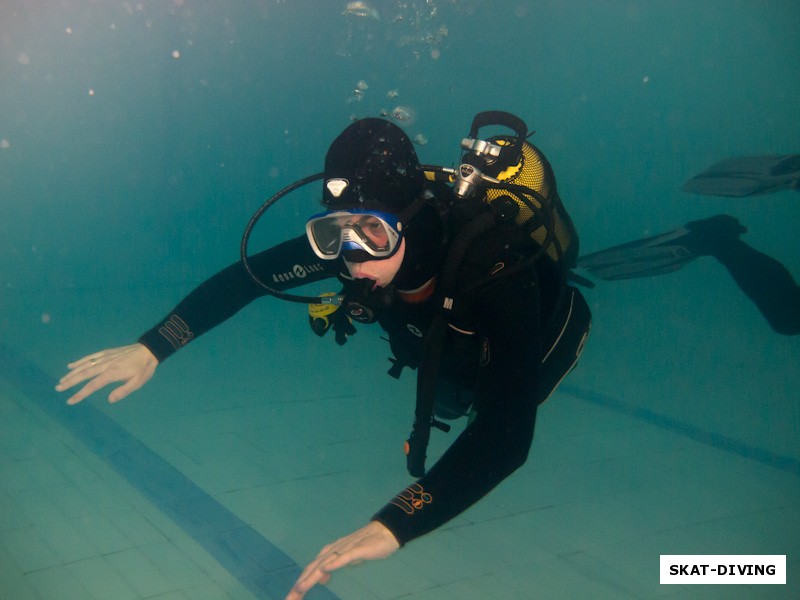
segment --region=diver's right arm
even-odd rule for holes
[[[239,261],[208,279],[188,295],[170,312],[168,317],[147,332],[134,344],[91,354],[68,365],[69,371],[58,383],[55,390],[62,391],[89,380],[78,392],[68,399],[68,404],[75,404],[108,384],[119,382],[124,383],[112,391],[108,398],[110,402],[117,402],[145,384],[152,376],[157,365],[188,343],[232,316],[249,303],[267,292],[253,281]],[[320,261],[312,252],[304,235],[255,255],[249,260],[251,267],[260,278],[280,291],[333,276],[337,273],[338,261]]]
[[[141,336],[138,341],[149,349],[160,362],[203,334],[231,317],[255,299],[268,293],[247,274],[242,262],[237,262],[224,269],[200,285],[180,302],[165,319]],[[336,276],[340,261],[322,261],[312,252],[305,234],[255,255],[248,260],[252,269],[260,279],[279,291]]]

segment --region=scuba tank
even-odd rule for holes
[[[500,111],[478,113],[473,120],[469,135],[460,142],[464,152],[458,169],[423,166],[428,179],[452,182],[454,195],[460,200],[486,202],[492,210],[482,212],[460,230],[450,247],[437,288],[440,304],[440,310],[425,338],[423,355],[417,381],[417,400],[412,431],[404,446],[408,471],[412,476],[421,477],[425,474],[425,461],[431,426],[447,431],[450,427],[434,419],[437,381],[442,361],[448,325],[452,315],[457,314],[459,299],[489,281],[515,273],[544,257],[555,263],[565,273],[574,266],[578,252],[578,238],[573,224],[558,196],[552,169],[542,154],[527,141],[528,133],[524,122],[512,114]],[[517,237],[524,237],[530,244],[528,257],[515,266],[458,289],[456,275],[466,251],[479,236],[502,223],[513,220],[524,235],[509,239],[509,244],[519,244]],[[511,129],[515,135],[498,135],[484,140],[478,137],[479,129],[499,125]]]
[[[461,200],[478,199],[507,214],[509,210],[508,206],[502,208],[494,204],[513,202],[518,210],[514,220],[546,254],[566,271],[574,267],[578,253],[578,236],[571,219],[557,193],[555,176],[549,163],[540,151],[527,140],[534,132],[528,133],[526,124],[516,116],[502,111],[488,111],[479,113],[474,117],[468,137],[462,138],[461,147],[464,152],[457,170],[444,170],[439,167],[422,167],[433,172],[433,178],[441,179],[441,174],[449,175],[454,194]],[[484,140],[479,138],[479,130],[490,126],[501,126],[512,130],[515,135],[495,135]]]

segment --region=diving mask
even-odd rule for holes
[[[324,260],[333,260],[342,255],[350,262],[364,262],[369,260],[384,259],[393,256],[398,249],[402,238],[402,224],[397,215],[378,211],[360,209],[328,211],[311,217],[306,223],[306,232],[310,245],[317,256]]]

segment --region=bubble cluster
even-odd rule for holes
[[[412,128],[416,120],[416,110],[411,106],[407,104],[397,105],[390,110],[386,108],[381,109],[379,114],[383,117],[395,121],[406,129]],[[368,94],[370,89],[369,83],[364,79],[360,79],[352,88],[350,94],[345,100],[346,104],[360,103],[364,101]],[[412,137],[412,141],[420,146],[428,144],[428,140],[424,133],[416,132]],[[392,88],[385,92],[385,98],[389,100],[394,100],[400,96],[400,92],[398,88]],[[355,114],[350,114],[350,120],[355,121],[362,117]],[[371,111],[367,105],[366,112],[368,115]]]
[[[381,40],[381,46],[391,45],[408,48],[416,60],[420,60],[427,56],[435,61],[443,55],[440,48],[425,49],[425,46],[441,46],[449,34],[448,26],[442,23],[445,12],[462,10],[458,0],[404,0],[399,2],[385,3],[352,1],[345,4],[342,13],[344,19],[339,28],[342,42],[335,52],[341,56],[352,56],[356,54],[369,54],[378,48],[376,40]],[[446,3],[448,9],[440,11],[440,5],[444,8]],[[380,6],[381,14],[374,6]]]
[[[376,9],[366,2],[361,1],[348,2],[342,14],[344,15],[361,18],[370,18],[378,21],[380,18],[379,14]]]

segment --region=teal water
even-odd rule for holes
[[[101,348],[131,343],[203,279],[237,259],[240,236],[252,212],[277,189],[321,169],[326,146],[352,119],[404,107],[413,117],[403,122],[424,162],[452,165],[476,111],[501,108],[522,116],[555,169],[560,192],[589,252],[723,212],[738,217],[749,229],[744,239],[800,276],[800,205],[796,191],[740,200],[682,194],[681,182],[726,156],[797,153],[800,136],[800,8],[793,2],[374,1],[371,16],[355,16],[339,1],[6,1],[0,7],[0,337],[4,350],[0,492],[0,589],[16,590],[12,598],[249,598],[254,591],[136,486],[140,472],[118,473],[58,415],[42,409],[47,375],[55,381],[68,361]],[[527,466],[462,518],[387,561],[351,570],[331,587],[342,598],[793,597],[799,582],[800,338],[776,335],[717,262],[706,257],[667,277],[601,284],[586,293],[594,314],[593,336],[579,368],[543,410]],[[383,376],[388,348],[365,327],[344,350],[307,332],[304,309],[265,299],[164,364],[148,387],[112,408],[100,396],[87,402],[131,436],[299,565],[311,559],[322,544],[357,527],[407,482],[398,448],[411,420],[413,381],[390,382]],[[788,554],[790,586],[659,587],[658,554]],[[252,242],[260,247],[297,234],[316,203],[307,190],[276,206]],[[394,404],[378,406],[363,394],[368,389],[388,389]],[[88,518],[105,524],[100,542],[78,525]],[[84,501],[53,502],[55,490]]]

